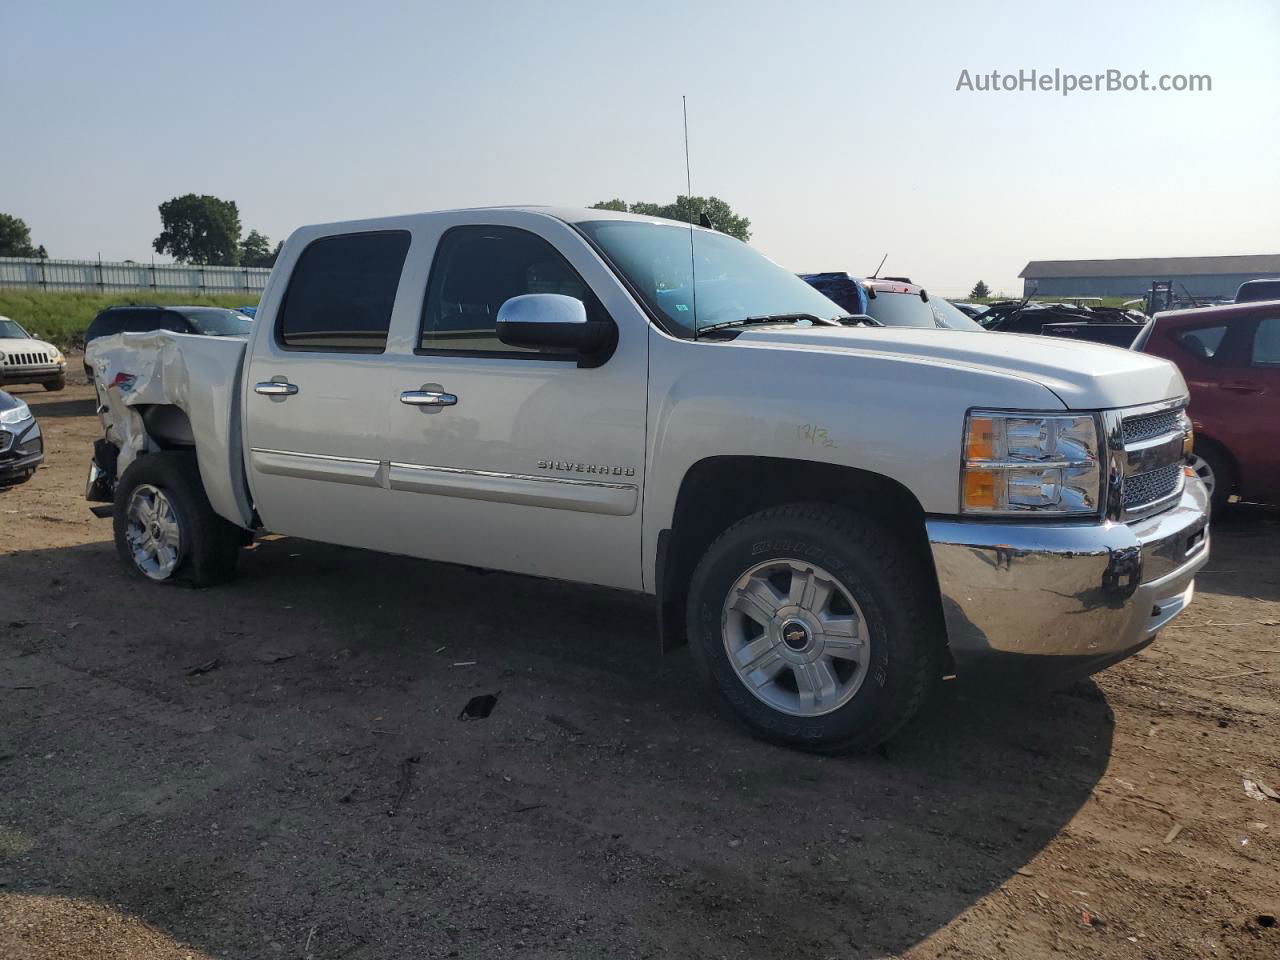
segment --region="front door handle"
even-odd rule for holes
[[[1233,382],[1225,382],[1220,384],[1222,389],[1240,393],[1262,393],[1264,388],[1261,385],[1250,382],[1235,381]]]
[[[417,390],[401,392],[400,402],[411,406],[430,407],[455,406],[458,400],[457,396],[449,393],[434,391]]]
[[[296,395],[299,391],[298,386],[286,381],[267,381],[257,383],[254,388],[255,393],[271,397],[282,397]]]

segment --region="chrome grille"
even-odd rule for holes
[[[1124,480],[1124,509],[1129,510],[1139,508],[1168,496],[1177,490],[1182,474],[1183,465],[1179,462],[1168,465],[1149,472],[1128,477]]]
[[[1162,412],[1123,420],[1123,439],[1126,444],[1140,442],[1157,436],[1180,431],[1180,409]]]

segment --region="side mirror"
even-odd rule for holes
[[[559,294],[526,294],[507,299],[499,309],[496,321],[496,333],[501,342],[516,347],[572,350],[585,357],[597,356],[611,349],[616,334],[611,321],[589,320],[583,302],[575,298]],[[584,366],[599,364],[579,363]]]

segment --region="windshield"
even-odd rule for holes
[[[246,336],[251,332],[253,321],[247,316],[237,311],[219,308],[182,308],[177,311],[193,323],[199,333],[208,336]]]
[[[696,298],[696,323],[699,331],[717,323],[740,321],[755,317],[807,314],[826,320],[844,316],[845,311],[799,278],[737,240],[722,234],[702,230],[692,231],[695,269],[691,270],[690,228],[620,220],[582,222],[575,225],[600,248],[635,289],[649,308],[666,320],[671,332],[693,333]],[[691,272],[696,275],[696,285],[690,293]]]
[[[25,339],[29,338],[29,334],[15,321],[8,318],[0,317],[0,339]]]

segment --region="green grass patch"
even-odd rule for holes
[[[41,339],[52,343],[65,351],[83,346],[83,336],[89,324],[99,311],[109,306],[136,304],[155,305],[200,305],[230,307],[252,305],[256,300],[252,293],[213,294],[159,293],[148,291],[130,291],[114,293],[76,292],[51,292],[16,289],[0,289],[0,316],[7,316]]]

